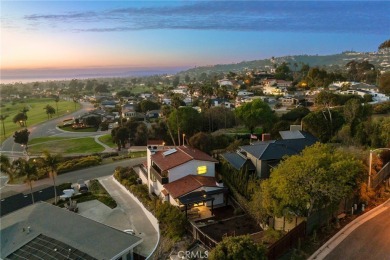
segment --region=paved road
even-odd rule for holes
[[[114,171],[117,166],[133,166],[142,162],[145,161],[145,157],[140,157],[142,158],[137,158],[124,160],[115,162],[109,164],[101,165],[84,169],[66,173],[57,176],[56,183],[57,185],[68,182],[75,182],[80,179],[88,180],[106,176],[112,175]],[[5,197],[9,194],[19,193],[28,191],[30,189],[24,183],[19,185],[7,185],[0,188],[0,196]],[[44,178],[46,179],[39,180],[34,183],[34,189],[38,189],[41,185],[43,187],[45,186],[52,185],[52,180],[48,178]]]
[[[347,259],[352,259],[356,260],[360,259],[369,260],[390,260],[390,199],[383,205],[384,209],[380,209],[379,214],[359,226],[334,248],[324,259],[330,260]]]
[[[335,235],[312,255],[309,260],[323,259],[330,260],[346,259],[379,260],[390,260],[390,199],[381,205],[360,216],[351,222]]]
[[[117,203],[117,207],[113,213],[116,211],[122,211],[118,213],[125,214],[128,221],[122,221],[122,223],[112,223],[116,219],[111,217],[111,223],[106,221],[105,224],[110,225],[123,230],[126,229],[133,229],[136,235],[143,238],[143,242],[135,248],[135,252],[143,256],[147,257],[152,252],[154,248],[157,243],[158,238],[158,234],[140,206],[133,200],[126,190],[121,187],[121,185],[114,181],[112,176],[108,177],[104,177],[99,179],[100,183],[104,186],[111,196]],[[115,216],[120,217],[121,214],[116,213]]]

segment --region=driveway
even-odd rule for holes
[[[128,229],[133,229],[136,235],[142,238],[143,242],[135,248],[135,252],[143,256],[147,257],[153,250],[158,241],[158,234],[152,224],[144,213],[140,205],[135,202],[129,194],[114,180],[113,176],[108,177],[103,177],[99,179],[100,182],[116,202],[118,206],[110,213],[108,218],[105,219],[103,223],[121,230]]]

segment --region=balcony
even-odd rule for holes
[[[162,174],[159,168],[158,170],[158,167],[154,165],[152,165],[152,167],[150,169],[151,178],[153,175],[161,184],[165,184],[169,183],[169,181],[168,177],[167,172],[162,172]]]

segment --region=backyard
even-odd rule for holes
[[[262,231],[259,225],[249,216],[245,214],[245,215],[238,216],[224,220],[220,220],[206,226],[200,227],[200,230],[216,241],[222,241],[224,236],[236,236],[256,233]]]

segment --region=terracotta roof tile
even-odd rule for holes
[[[187,176],[170,183],[164,185],[164,187],[174,199],[175,199],[188,193],[204,186],[209,187],[217,187],[216,183],[216,179],[213,177],[205,176],[191,175],[187,175]]]
[[[164,152],[168,150],[158,151],[153,155],[151,157],[152,160],[162,171],[171,169],[192,160],[209,161],[217,163],[218,161],[205,153],[197,149],[183,146],[175,148],[177,152],[164,156]]]

